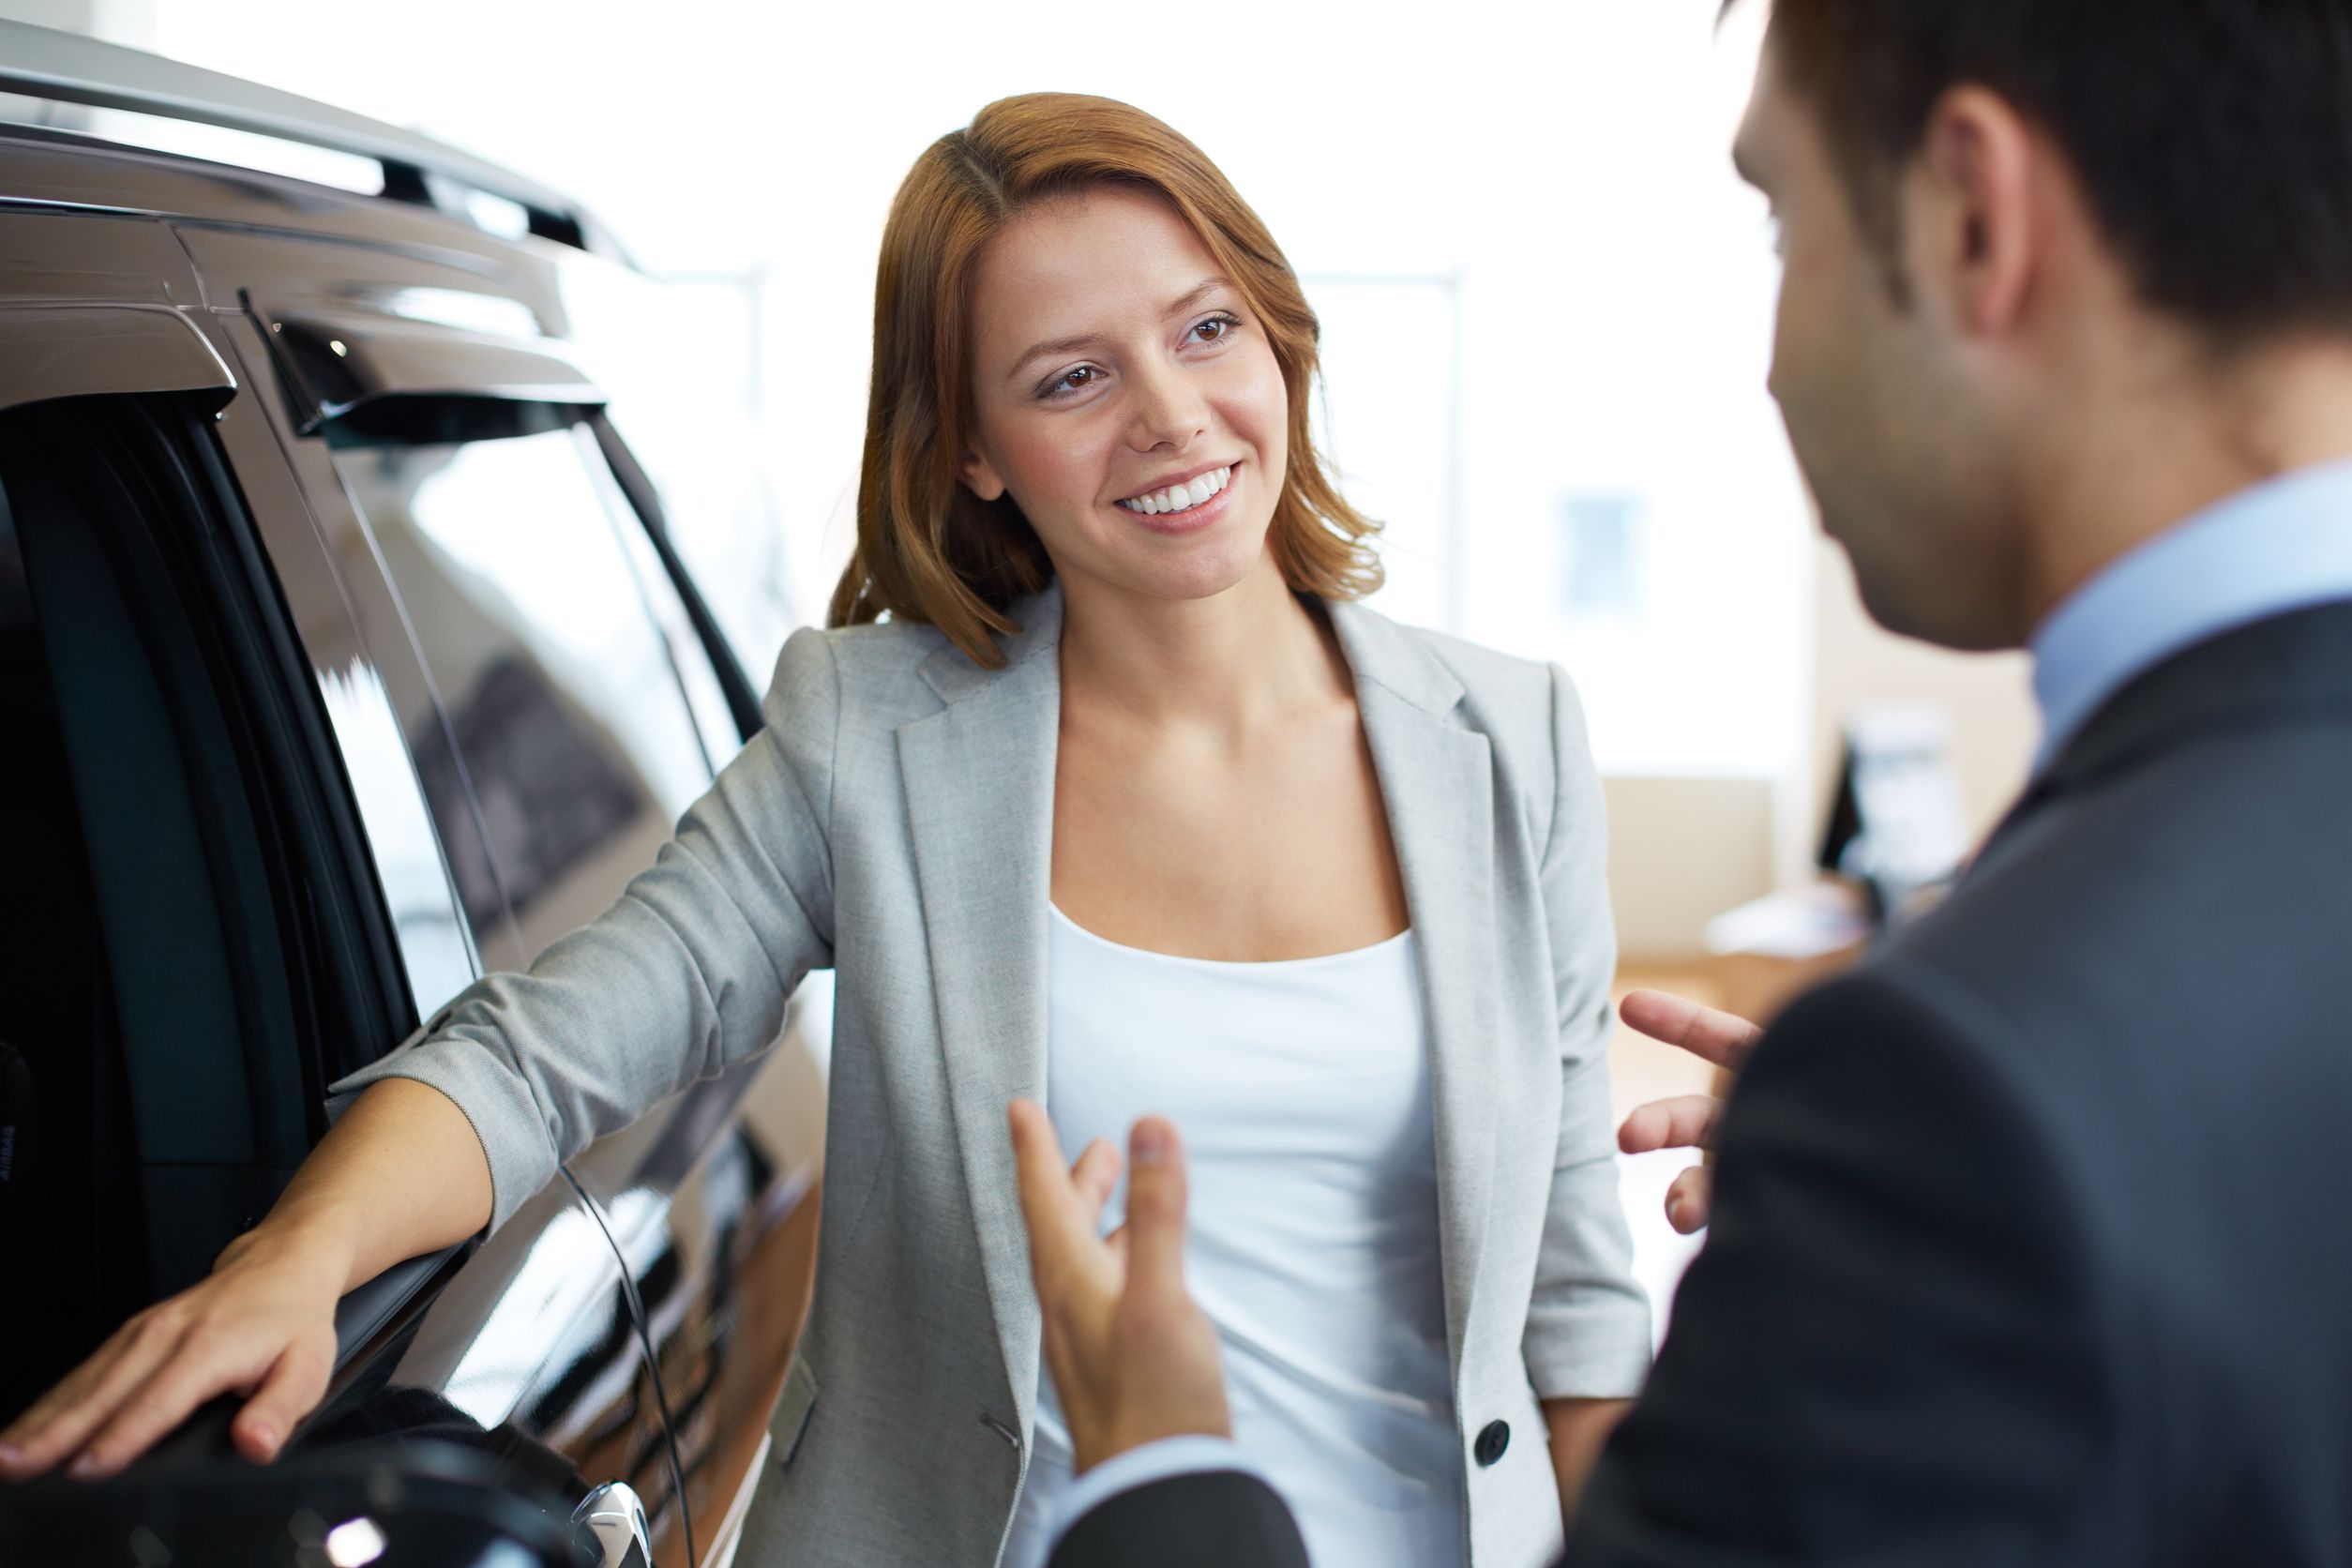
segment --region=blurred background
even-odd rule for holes
[[[1821,543],[1765,388],[1776,275],[1761,200],[1733,178],[1726,157],[1759,44],[1757,7],[1717,27],[1718,0],[1560,0],[1539,8],[1473,0],[1443,8],[1229,1],[1137,10],[1066,3],[792,7],[683,0],[660,7],[569,0],[415,0],[389,8],[290,0],[0,0],[0,15],[103,38],[301,94],[463,145],[579,198],[603,218],[647,275],[581,306],[580,324],[620,423],[666,490],[675,531],[757,681],[791,626],[819,620],[851,542],[876,246],[895,186],[922,148],[998,96],[1046,88],[1100,93],[1139,104],[1200,143],[1260,212],[1302,275],[1325,327],[1324,434],[1355,502],[1387,522],[1385,611],[1571,669],[1583,691],[1609,797],[1623,985],[1663,985],[1759,1015],[1867,941],[1874,901],[1901,908],[1952,868],[2021,783],[2036,734],[2022,658],[1960,659],[1887,637],[1865,621],[1838,554]],[[322,152],[114,112],[0,101],[0,107],[76,128],[374,190],[379,170]],[[1690,1248],[1653,1216],[1677,1155],[1626,1162],[1643,1274],[1661,1299]],[[1705,1085],[1704,1069],[1624,1040],[1613,1060],[1621,1102]]]

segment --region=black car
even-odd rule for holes
[[[328,1085],[408,1037],[485,969],[516,968],[609,904],[760,721],[753,691],[672,545],[656,495],[575,355],[568,300],[626,262],[580,208],[520,177],[415,136],[226,78],[67,35],[0,23],[0,92],[184,117],[329,146],[380,163],[383,191],[369,196],[42,128],[0,128],[0,1422],[13,1416],[140,1307],[189,1284],[264,1212],[328,1123]],[[823,1120],[822,1070],[798,1043],[687,1093],[587,1151],[491,1238],[397,1268],[344,1301],[332,1391],[271,1468],[233,1457],[223,1400],[115,1482],[0,1486],[0,1564],[624,1562],[723,1564],[731,1557],[811,1285]],[[519,236],[481,226],[482,196],[524,218]]]

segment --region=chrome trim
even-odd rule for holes
[[[386,167],[386,189],[414,185],[413,175],[429,172],[512,201],[579,231],[582,248],[616,253],[591,218],[574,201],[508,170],[438,141],[305,98],[101,40],[14,21],[0,20],[0,91],[214,125],[376,159]]]
[[[636,1491],[625,1482],[613,1481],[595,1488],[582,1500],[571,1517],[575,1530],[592,1540],[600,1554],[594,1568],[651,1568],[653,1559],[646,1512]]]

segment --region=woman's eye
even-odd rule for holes
[[[1102,372],[1093,366],[1078,366],[1049,384],[1044,390],[1047,397],[1063,396],[1080,390],[1099,380]]]
[[[1214,343],[1221,340],[1240,324],[1237,319],[1224,314],[1206,319],[1196,324],[1191,333],[1203,343]]]

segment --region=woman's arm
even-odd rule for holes
[[[249,1457],[268,1459],[324,1394],[336,1351],[332,1313],[340,1295],[394,1263],[494,1228],[554,1178],[559,1162],[683,1087],[767,1047],[777,1035],[791,991],[808,969],[832,960],[831,810],[839,678],[828,641],[805,631],[788,642],[764,705],[766,722],[610,912],[550,946],[525,973],[488,975],[457,999],[436,1031],[335,1086],[349,1105],[261,1226],[227,1247],[207,1280],[140,1314],[0,1437],[0,1479],[33,1474],[72,1458],[75,1474],[111,1474],[223,1390],[251,1395],[232,1433]]]
[[[273,1458],[294,1425],[323,1396],[336,1354],[334,1314],[340,1295],[397,1262],[455,1244],[485,1227],[492,1207],[489,1161],[464,1113],[441,1092],[412,1080],[391,1078],[362,1093],[308,1159],[263,1222],[228,1246],[207,1279],[136,1316],[0,1436],[0,1477],[18,1480],[71,1460],[70,1473],[83,1478],[112,1475],[210,1398],[232,1390],[250,1395],[232,1425],[233,1440],[249,1458]]]
[[[833,962],[832,810],[840,679],[830,642],[819,632],[802,630],[787,642],[762,709],[767,727],[750,740],[608,912],[550,945],[525,972],[490,974],[460,995],[430,1038],[410,1045],[334,1086],[339,1095],[393,1076],[432,1083],[465,1109],[490,1161],[493,1229],[554,1178],[559,1164],[671,1095],[765,1048],[778,1036],[791,993],[809,969]]]
[[[1603,1398],[1557,1398],[1542,1402],[1564,1524],[1572,1532],[1586,1483],[1610,1433],[1632,1407],[1631,1399]]]

